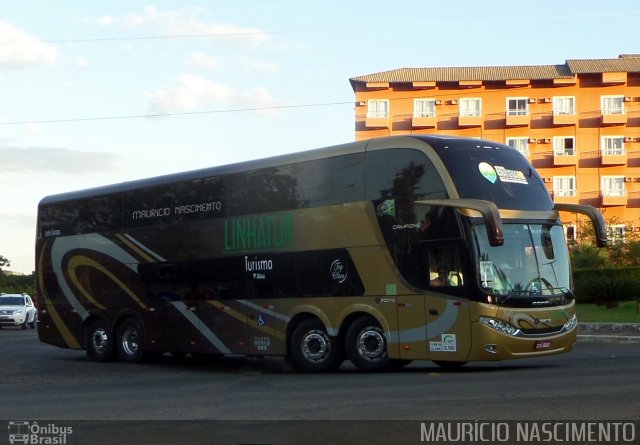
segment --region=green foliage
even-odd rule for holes
[[[35,288],[35,278],[33,274],[29,275],[7,275],[0,269],[0,293],[26,293],[33,296]]]
[[[624,301],[636,299],[640,296],[640,267],[607,268],[573,269],[574,291],[578,303],[592,303],[605,304],[617,301]]]
[[[623,277],[617,277],[608,275],[600,276],[594,275],[584,276],[581,285],[581,290],[588,299],[598,304],[609,306],[615,306],[617,302],[636,299],[640,291],[640,281]]]
[[[585,244],[580,244],[574,247],[570,250],[570,260],[573,269],[585,269],[604,268],[610,266],[610,260],[605,249],[599,248],[593,245],[584,243]]]
[[[34,274],[28,275],[16,275],[8,274],[1,269],[5,266],[10,266],[10,260],[0,254],[0,293],[26,293],[32,296],[35,290],[35,279]]]
[[[619,267],[630,266],[638,266],[640,262],[640,241],[636,240],[621,242],[608,247],[609,258],[611,263]]]
[[[0,255],[0,269],[5,266],[10,266],[10,261],[6,258],[4,256]]]
[[[611,323],[640,323],[640,308],[637,301],[621,302],[617,308],[606,308],[601,305],[591,304],[584,304],[580,303],[576,305],[576,312],[579,322],[586,322]]]

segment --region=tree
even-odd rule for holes
[[[0,256],[0,268],[4,267],[5,266],[10,266],[10,260],[1,255]]]

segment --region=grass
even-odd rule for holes
[[[614,308],[608,308],[594,304],[576,304],[576,311],[579,322],[595,322],[618,323],[640,323],[640,315],[637,311],[637,301],[620,302],[618,307]]]

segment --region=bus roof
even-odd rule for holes
[[[493,145],[502,145],[492,141],[484,141],[477,139],[439,135],[408,135],[404,136],[391,136],[347,143],[288,154],[205,168],[128,181],[58,194],[46,196],[40,201],[39,205],[43,205],[85,198],[98,197],[120,192],[183,181],[194,180],[220,175],[290,164],[294,163],[343,155],[359,153],[372,149],[399,147],[398,143],[406,143],[413,147],[421,143],[426,143],[436,149],[444,142],[457,140],[483,142]]]

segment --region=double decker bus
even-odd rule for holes
[[[559,211],[581,212],[592,220],[598,244],[606,243],[605,223],[595,207],[554,204],[541,178],[526,158],[511,147],[484,140],[425,135],[379,138],[288,155],[129,182],[45,197],[38,206],[36,253],[36,283],[39,305],[39,340],[62,348],[85,349],[90,360],[139,362],[158,354],[286,356],[305,372],[335,371],[347,358],[358,368],[369,371],[400,367],[414,360],[431,360],[443,366],[456,366],[466,362],[543,356],[571,351],[577,335],[569,257]]]

